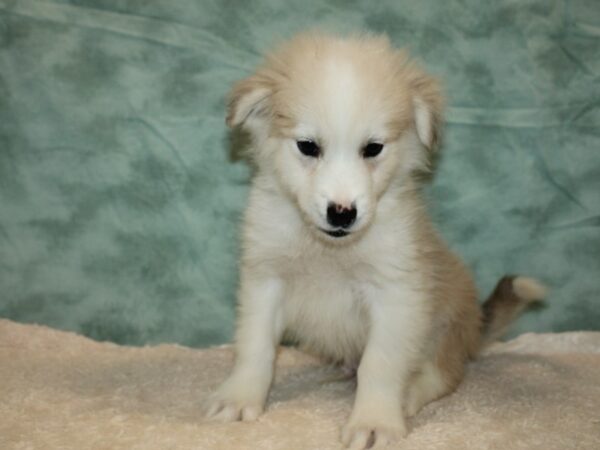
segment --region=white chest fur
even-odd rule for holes
[[[282,300],[283,321],[287,336],[297,341],[304,347],[325,357],[352,365],[357,364],[366,342],[369,320],[364,286],[353,276],[352,272],[346,272],[343,265],[331,258],[323,257],[319,260],[302,264],[303,269],[293,273],[289,271],[284,280],[284,292]]]
[[[275,197],[255,192],[250,201],[249,213],[246,218],[244,265],[250,272],[277,279],[281,286],[280,300],[281,325],[285,335],[311,351],[331,359],[348,364],[357,364],[364,348],[369,330],[370,313],[376,302],[379,290],[395,289],[400,297],[406,286],[414,282],[414,278],[407,275],[411,272],[413,246],[406,226],[401,223],[401,215],[396,214],[393,222],[381,221],[357,242],[349,246],[341,246],[320,241],[305,225],[292,205]]]

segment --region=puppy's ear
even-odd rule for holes
[[[414,124],[419,141],[430,151],[434,151],[438,144],[441,132],[443,120],[442,116],[443,112],[443,99],[438,82],[432,77],[423,72],[419,71],[412,83],[414,118]]]
[[[229,94],[229,98],[226,124],[232,128],[240,126],[248,131],[255,133],[262,126],[266,124],[271,113],[271,103],[272,89],[271,85],[265,77],[259,74],[255,74],[236,83]]]

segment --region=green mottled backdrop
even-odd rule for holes
[[[173,341],[196,346],[228,341],[232,331],[236,285],[237,229],[250,174],[242,162],[229,160],[230,139],[224,125],[224,99],[229,85],[250,72],[261,52],[291,33],[316,26],[338,31],[365,30],[388,33],[395,44],[409,47],[431,72],[443,78],[449,98],[448,123],[443,157],[431,189],[432,211],[444,234],[472,267],[482,292],[489,292],[498,277],[507,272],[527,273],[544,279],[552,289],[548,307],[524,315],[513,332],[600,328],[600,4],[599,0],[404,1],[152,0],[0,0],[0,316],[20,321],[41,323],[105,340],[134,344]]]

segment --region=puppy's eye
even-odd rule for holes
[[[371,142],[366,145],[362,150],[362,156],[365,158],[373,158],[380,154],[383,149],[384,145],[380,143]]]
[[[308,140],[299,140],[296,142],[298,148],[300,152],[306,156],[310,157],[315,158],[319,157],[321,152],[319,146],[315,142]]]

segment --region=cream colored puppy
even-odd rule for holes
[[[256,73],[236,85],[231,92],[227,124],[247,130],[253,139],[251,151],[257,168],[244,221],[235,364],[232,373],[210,399],[207,415],[224,420],[254,420],[262,413],[273,377],[276,348],[284,335],[298,342],[303,348],[341,364],[357,368],[357,390],[353,411],[342,433],[343,444],[364,448],[372,438],[378,446],[406,435],[405,416],[415,414],[423,405],[454,390],[463,376],[465,362],[477,354],[484,341],[496,337],[526,303],[543,296],[542,285],[522,277],[505,277],[482,309],[478,306],[475,288],[467,269],[442,241],[428,219],[415,175],[426,170],[442,123],[442,100],[437,82],[380,37],[341,38],[308,33],[293,39],[268,56]]]

